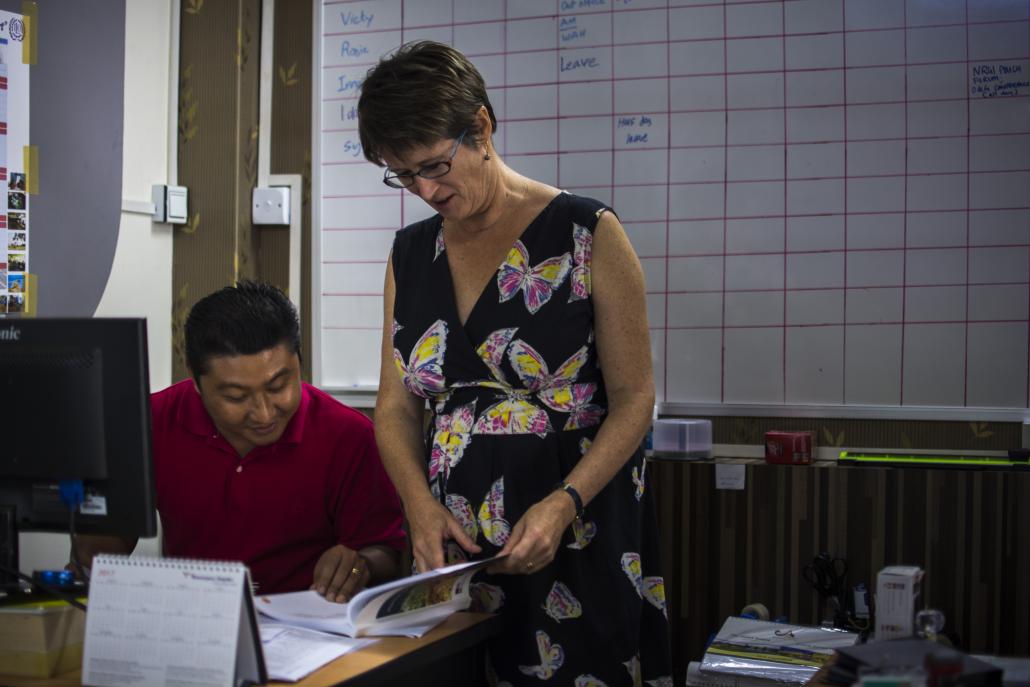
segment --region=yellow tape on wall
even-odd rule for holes
[[[38,194],[39,190],[38,159],[38,148],[34,145],[23,146],[23,166],[26,176],[26,192],[31,195]]]
[[[22,44],[22,60],[24,64],[35,65],[37,62],[37,45],[36,36],[38,24],[38,7],[36,2],[31,0],[23,0],[22,4],[21,13],[23,16],[25,28],[25,34]]]
[[[23,317],[35,317],[37,312],[38,275],[31,273],[26,273]]]

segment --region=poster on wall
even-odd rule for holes
[[[22,55],[25,27],[22,15],[0,11],[0,185],[0,195],[3,199],[0,209],[0,317],[25,312],[27,297],[31,235],[29,212],[29,200],[23,151],[29,143],[29,66],[23,62]]]

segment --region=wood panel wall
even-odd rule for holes
[[[310,379],[310,337],[307,332],[311,306],[310,281],[311,220],[310,213],[312,62],[312,2],[277,2],[275,17],[261,17],[262,0],[235,0],[220,2],[182,0],[181,13],[178,151],[179,183],[190,188],[189,222],[173,231],[173,381],[185,377],[182,330],[188,311],[199,298],[240,279],[259,279],[289,290],[289,235],[286,228],[253,226],[250,212],[252,192],[258,180],[259,104],[262,21],[274,22],[271,149],[270,172],[300,174],[304,181],[302,212],[302,358],[306,379]]]
[[[845,558],[849,565],[848,583],[875,588],[876,573],[887,564],[919,564],[926,572],[923,593],[925,605],[944,611],[948,628],[957,632],[966,650],[1004,655],[1027,655],[1030,645],[1030,472],[851,467],[823,464],[808,466],[777,466],[750,459],[746,464],[746,488],[740,491],[715,489],[716,462],[652,462],[649,467],[650,485],[655,491],[663,549],[677,681],[681,685],[688,661],[701,658],[707,639],[725,620],[751,602],[763,602],[775,617],[784,616],[791,622],[816,625],[826,615],[815,592],[802,578],[802,567],[821,551]]]

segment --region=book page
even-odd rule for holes
[[[329,602],[312,590],[259,596],[256,600],[257,609],[265,616],[293,625],[351,636],[384,634],[407,636],[420,636],[455,611],[467,607],[469,602],[468,589],[470,579],[475,572],[498,561],[494,558],[457,564],[404,578],[363,590],[347,604]]]

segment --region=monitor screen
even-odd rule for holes
[[[156,535],[156,522],[151,444],[146,322],[142,319],[76,319],[21,319],[0,323],[0,388],[7,430],[0,456],[0,507],[13,505],[15,525],[21,530],[68,531],[71,513],[59,496],[59,481],[83,480],[84,500],[75,514],[76,532],[141,537]]]

